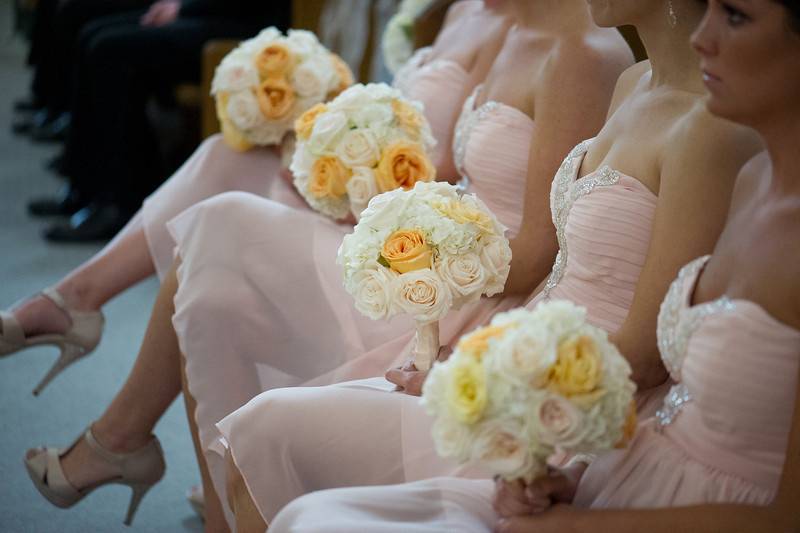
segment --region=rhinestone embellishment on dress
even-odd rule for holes
[[[559,248],[551,273],[545,285],[543,297],[548,298],[551,291],[560,282],[567,264],[568,252],[566,234],[566,228],[569,212],[573,204],[581,197],[591,193],[596,187],[615,185],[619,180],[620,174],[608,166],[604,166],[594,172],[573,182],[577,170],[576,165],[586,153],[592,141],[587,139],[575,147],[563,162],[553,181],[550,200],[552,219],[556,229]]]
[[[682,409],[685,404],[691,401],[691,396],[687,388],[684,384],[677,384],[671,388],[664,400],[662,408],[656,412],[656,417],[659,429],[672,423]]]
[[[454,162],[457,170],[462,179],[468,180],[468,176],[466,172],[465,165],[466,153],[470,137],[477,124],[482,121],[499,106],[498,102],[490,100],[481,105],[478,109],[474,108],[477,97],[482,89],[482,85],[479,85],[465,102],[455,128],[453,143],[453,152]]]

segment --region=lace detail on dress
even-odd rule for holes
[[[551,214],[553,222],[556,228],[559,248],[551,273],[545,285],[543,297],[548,298],[550,293],[557,285],[561,279],[567,264],[568,252],[566,234],[566,226],[569,212],[573,204],[581,197],[591,193],[596,187],[615,185],[619,180],[620,174],[608,166],[604,166],[592,173],[574,182],[577,170],[576,164],[580,162],[591,144],[592,140],[587,140],[576,146],[562,163],[552,183],[550,200]]]
[[[466,172],[465,167],[466,152],[471,134],[477,124],[483,120],[501,104],[495,101],[488,101],[483,104],[477,109],[475,109],[475,103],[483,85],[479,85],[465,102],[455,128],[453,142],[453,156],[456,169],[462,178],[463,185],[467,187],[469,178]]]

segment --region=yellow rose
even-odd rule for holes
[[[276,77],[264,80],[256,92],[258,103],[262,114],[269,120],[279,120],[287,116],[291,111],[294,105],[296,98],[293,90],[291,86],[285,79]]]
[[[430,246],[426,244],[424,236],[415,230],[399,230],[390,235],[384,244],[381,254],[392,269],[401,274],[430,267],[432,263],[432,251]]]
[[[548,375],[548,382],[551,389],[564,396],[571,397],[599,393],[603,392],[598,389],[602,378],[602,368],[597,347],[593,339],[587,336],[579,336],[563,341],[558,347],[557,361],[551,368]]]
[[[632,440],[637,428],[637,406],[634,400],[629,408],[628,415],[623,427],[623,435],[621,441],[614,447],[619,448],[624,448]]]
[[[459,360],[452,366],[448,375],[449,379],[446,389],[446,396],[445,400],[449,410],[456,419],[467,424],[473,424],[480,419],[486,407],[487,401],[486,377],[482,364],[474,359],[468,358]]]
[[[283,76],[289,73],[294,63],[294,58],[292,52],[284,45],[278,43],[274,43],[264,48],[256,57],[255,65],[262,79],[279,76]]]
[[[473,207],[458,199],[449,199],[439,203],[435,206],[439,212],[458,223],[471,223],[478,227],[483,233],[490,234],[495,234],[494,226],[490,217],[484,212]]]
[[[228,117],[227,110],[227,105],[229,98],[229,93],[225,92],[220,92],[216,97],[216,109],[218,118],[221,126],[221,130],[225,143],[232,149],[239,152],[243,152],[251,149],[254,145],[246,139],[238,129],[233,125]]]
[[[319,103],[314,106],[301,115],[295,122],[295,131],[298,138],[302,140],[306,140],[310,138],[317,118],[328,110],[328,108],[324,103]]]
[[[457,346],[458,350],[468,353],[480,360],[488,348],[489,340],[503,335],[509,326],[487,326],[477,330],[471,334],[462,337]]]
[[[351,171],[344,166],[339,159],[334,156],[323,156],[315,161],[311,169],[309,185],[309,191],[315,198],[322,198],[326,197],[337,198],[343,196],[346,192],[345,186],[351,175]]]
[[[343,61],[337,54],[331,54],[331,58],[336,73],[339,80],[339,85],[328,95],[330,99],[336,96],[354,84],[355,80],[352,72],[348,64]]]
[[[417,137],[419,134],[423,124],[422,116],[418,111],[407,103],[398,99],[396,99],[391,102],[392,109],[397,120],[401,127],[410,135]]]
[[[401,187],[407,190],[412,189],[417,182],[429,182],[434,180],[436,176],[436,170],[420,145],[412,142],[400,141],[387,148],[376,170],[376,179],[380,192],[387,192]]]

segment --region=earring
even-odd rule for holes
[[[675,28],[678,21],[676,12],[674,8],[672,0],[668,0],[668,16],[671,28]]]

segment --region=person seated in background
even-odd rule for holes
[[[35,6],[30,48],[27,62],[34,68],[29,97],[15,101],[14,110],[19,116],[12,124],[12,132],[20,134],[26,134],[36,141],[64,141],[69,124],[68,110],[71,99],[71,84],[63,82],[72,79],[73,53],[79,32],[88,22],[100,17],[149,6],[155,0],[39,0]],[[50,166],[57,171],[57,164]]]
[[[119,230],[164,177],[160,151],[145,111],[148,98],[180,83],[199,81],[202,49],[207,40],[218,38],[245,38],[271,24],[285,30],[290,24],[291,0],[264,2],[249,0],[158,0],[146,10],[137,10],[93,20],[80,31],[74,57],[73,99],[70,105],[72,119],[61,164],[69,185],[60,197],[33,201],[29,207],[34,215],[71,215],[70,221],[56,223],[44,233],[48,240],[74,242],[108,239]]]

